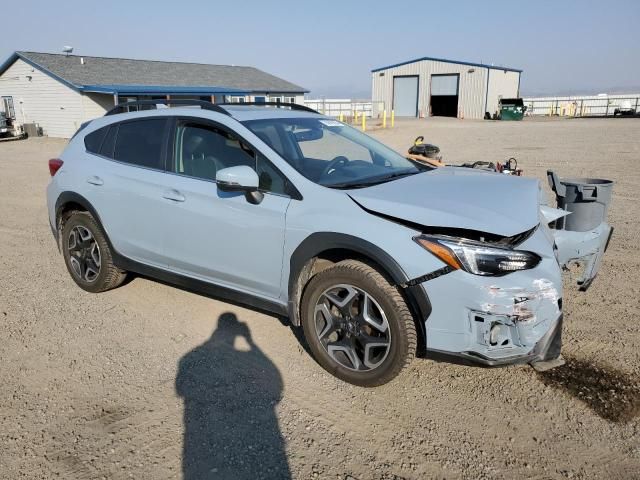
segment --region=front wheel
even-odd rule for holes
[[[400,292],[380,272],[361,262],[353,260],[345,260],[315,275],[308,284],[303,295],[301,309],[302,325],[305,337],[318,363],[329,372],[342,380],[359,386],[370,387],[385,384],[397,376],[414,358],[416,349],[416,332],[413,318]]]

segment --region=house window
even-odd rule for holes
[[[243,96],[232,96],[231,99],[231,103],[245,103],[245,97]]]
[[[282,100],[282,96],[270,96],[269,99],[270,102],[280,103],[284,100]]]

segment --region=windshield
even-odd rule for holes
[[[281,118],[246,121],[242,123],[280,155],[301,174],[318,184],[334,188],[359,188],[381,183],[404,176],[418,173],[429,169],[405,158],[389,148],[355,129],[335,120],[315,117],[313,118]]]

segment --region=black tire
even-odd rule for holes
[[[123,283],[126,278],[126,272],[121,270],[114,265],[110,248],[104,233],[90,213],[82,211],[73,211],[64,222],[61,234],[61,247],[66,266],[72,278],[79,287],[89,292],[96,293],[106,291],[117,287]],[[97,246],[97,257],[99,261],[89,260],[91,266],[83,275],[81,264],[88,264],[82,259],[82,255],[90,255],[89,250],[90,246],[85,247],[82,253],[70,250],[70,245],[75,245],[75,240],[71,236],[78,237],[79,233],[89,231],[92,238],[92,245]],[[97,266],[98,274],[88,273],[89,269],[95,271]]]
[[[315,358],[323,368],[338,378],[355,385],[366,387],[372,387],[382,385],[394,379],[415,357],[417,340],[414,320],[399,290],[395,287],[378,271],[366,264],[355,260],[344,260],[312,277],[304,291],[301,304],[301,322],[306,340]],[[320,338],[325,327],[318,327],[318,322],[324,323],[325,316],[315,308],[319,302],[327,302],[333,288],[341,285],[347,285],[376,302],[374,308],[383,312],[380,318],[385,317],[389,338],[387,347],[377,347],[380,351],[384,348],[386,352],[380,361],[372,369],[360,362],[359,367],[366,370],[357,370],[344,365],[355,366],[349,355],[343,354],[343,358],[348,360],[342,364],[335,359],[341,352],[330,355],[327,347]],[[356,350],[361,354],[366,351],[358,338],[358,329],[369,329],[368,335],[385,335],[369,327],[370,323],[361,322],[361,313],[352,317],[350,314],[345,315],[357,325],[353,334],[353,323],[336,332],[333,341],[324,340],[333,346],[341,342],[355,342]],[[339,314],[340,318],[331,322],[343,322],[344,315]],[[363,356],[359,356],[358,360],[363,360]],[[356,298],[355,303],[361,302]]]

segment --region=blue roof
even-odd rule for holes
[[[247,91],[223,86],[204,86],[200,87],[141,85],[83,85],[78,87],[78,91],[94,93],[104,93],[124,95],[139,95],[152,94],[175,95],[208,95],[217,94],[240,95],[244,96],[251,93]]]
[[[500,66],[469,62],[447,59],[431,57],[423,57],[399,63],[377,68],[371,70],[372,73],[400,66],[427,60],[430,61],[436,61],[455,64],[478,67],[491,69],[511,71],[513,72],[522,73],[523,70],[519,69],[512,68]]]

